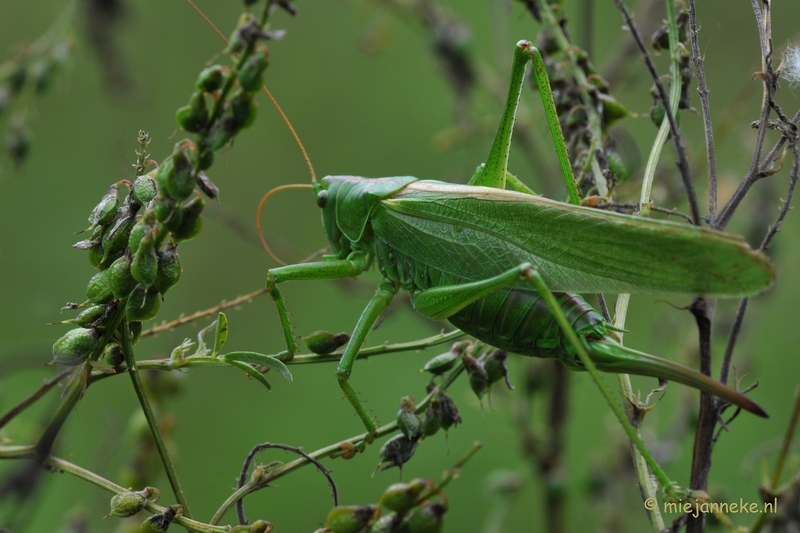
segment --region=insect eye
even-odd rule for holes
[[[323,190],[318,194],[317,199],[317,203],[320,208],[324,208],[327,202],[328,196],[328,192],[327,190]]]

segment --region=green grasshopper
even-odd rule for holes
[[[384,278],[357,323],[335,373],[341,388],[371,436],[377,428],[349,382],[353,365],[366,336],[398,290],[407,289],[416,312],[433,320],[448,319],[452,324],[489,345],[515,353],[557,359],[573,370],[606,371],[669,379],[705,391],[760,416],[768,416],[753,400],[688,367],[624,347],[614,337],[611,326],[577,294],[550,291],[684,294],[730,297],[758,294],[771,286],[774,276],[772,264],[762,253],[752,251],[742,238],[689,225],[606,212],[536,197],[507,170],[510,140],[527,62],[533,60],[534,72],[573,203],[579,200],[540,53],[527,41],[519,41],[515,50],[512,77],[504,113],[488,158],[466,186],[405,176],[373,179],[350,176],[328,176],[312,184],[332,253],[321,261],[270,269],[266,286],[276,304],[287,348],[280,357],[290,360],[299,349],[278,283],[291,280],[332,279],[358,276],[375,264]],[[630,423],[619,413],[630,436]]]

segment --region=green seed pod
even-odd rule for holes
[[[174,519],[178,514],[182,514],[183,510],[181,506],[169,506],[163,513],[154,515],[150,517],[141,524],[139,531],[139,533],[165,533]]]
[[[190,240],[199,235],[202,230],[202,221],[201,214],[205,206],[205,200],[197,193],[194,198],[181,208],[182,216],[182,222],[178,228],[172,230],[173,239],[176,243]]]
[[[371,504],[363,506],[340,506],[333,508],[329,513],[325,525],[333,533],[361,533],[367,529],[371,523],[378,519],[380,515],[380,509],[375,505]]]
[[[133,516],[144,508],[151,493],[150,488],[145,488],[144,490],[135,492],[133,491],[127,491],[115,494],[112,498],[110,503],[111,509],[109,516],[128,517]]]
[[[408,483],[397,483],[389,486],[379,500],[379,504],[399,514],[404,514],[415,506],[418,501],[422,498],[424,493],[433,492],[434,485],[431,481],[418,478]]]
[[[165,191],[172,197],[179,202],[184,200],[189,197],[194,189],[195,181],[193,164],[185,151],[181,150],[175,152],[165,160],[160,169],[158,175],[158,186],[161,191]]]
[[[205,170],[209,168],[213,165],[214,159],[214,154],[213,150],[205,150],[200,153],[199,157],[198,168],[201,170]]]
[[[94,230],[90,239],[89,239],[73,246],[79,249],[84,249],[88,250],[90,263],[93,267],[97,267],[102,261],[104,254],[102,242],[104,233],[106,228],[99,226],[94,229]],[[85,247],[78,246],[83,243],[87,243]]]
[[[441,402],[438,396],[433,398],[423,419],[420,429],[421,434],[425,436],[432,436],[438,432],[442,425],[443,416]]]
[[[609,169],[617,184],[626,181],[629,176],[629,169],[619,153],[615,152],[607,152],[607,160]]]
[[[158,194],[158,188],[156,178],[159,170],[154,170],[146,174],[138,177],[137,177],[133,184],[132,194],[135,202],[141,206],[147,207],[150,203]]]
[[[135,254],[138,250],[140,244],[145,235],[146,235],[156,226],[156,219],[154,211],[148,209],[144,215],[138,218],[129,235],[128,247],[131,254]]]
[[[469,375],[469,380],[470,386],[475,394],[476,394],[480,400],[489,390],[489,380],[488,375],[481,362],[471,356],[465,355],[463,360],[465,365],[466,370]]]
[[[120,347],[116,343],[112,342],[106,345],[103,354],[103,360],[108,367],[114,368],[124,363],[124,355]],[[113,502],[112,507],[113,509]]]
[[[400,527],[402,519],[400,516],[394,513],[390,513],[383,516],[373,524],[369,530],[369,533],[401,533]]]
[[[418,443],[418,439],[410,439],[406,436],[401,434],[393,437],[384,444],[379,453],[379,463],[378,467],[383,471],[396,466],[402,471],[402,466],[412,458],[415,452]]]
[[[419,436],[421,424],[421,420],[418,415],[414,412],[415,408],[415,403],[412,397],[407,396],[401,399],[401,407],[397,415],[397,424],[403,434],[408,438],[413,439]]]
[[[146,289],[140,285],[137,286],[127,299],[125,312],[128,322],[143,322],[152,319],[157,315],[160,308],[161,299],[155,289],[144,290]]]
[[[249,526],[248,533],[271,533],[275,527],[270,522],[263,520],[258,520],[254,522]]]
[[[604,93],[598,93],[598,98],[602,104],[602,125],[604,130],[608,128],[618,121],[631,115],[627,108],[611,96]]]
[[[122,207],[117,214],[117,220],[114,225],[105,231],[103,237],[103,244],[104,254],[102,264],[108,265],[118,257],[119,253],[123,251],[127,248],[130,236],[130,233],[135,221],[128,207]]]
[[[99,334],[96,329],[79,328],[71,330],[55,342],[53,346],[53,360],[50,364],[57,364],[69,366],[74,366],[84,362],[97,346],[97,342],[99,338]]]
[[[158,259],[155,248],[154,241],[158,230],[154,229],[147,233],[141,241],[137,251],[132,260],[130,266],[130,273],[136,281],[146,288],[150,288],[153,284],[156,278],[158,270]]]
[[[138,341],[142,332],[142,321],[129,322],[129,328],[131,335],[131,345],[135,345]]]
[[[237,75],[240,85],[245,91],[250,92],[258,91],[262,85],[262,75],[269,63],[268,56],[269,51],[267,47],[259,44],[242,66]]]
[[[436,356],[427,362],[423,368],[423,370],[430,372],[435,375],[438,375],[448,371],[454,367],[460,357],[463,350],[467,347],[469,343],[464,341],[454,343],[449,351]]]
[[[310,351],[316,354],[328,354],[333,352],[337,349],[346,344],[350,340],[350,336],[347,332],[342,332],[335,335],[327,331],[320,330],[302,338],[308,347]]]
[[[233,119],[232,125],[233,133],[235,134],[242,130],[251,126],[256,119],[257,107],[251,94],[240,91],[235,94],[229,101],[231,114]]]
[[[212,92],[221,88],[225,82],[226,79],[231,75],[232,71],[229,66],[214,65],[203,70],[198,77],[196,84],[197,91],[208,92]]]
[[[120,299],[129,295],[137,285],[137,280],[132,276],[131,269],[131,259],[124,255],[113,262],[107,270],[107,281],[110,289],[115,299]]]
[[[409,533],[440,533],[443,529],[443,517],[447,510],[445,506],[439,503],[430,503],[414,508],[404,520],[401,526],[403,530]]]
[[[221,149],[232,139],[234,134],[233,129],[233,120],[232,113],[229,112],[228,115],[224,114],[217,123],[213,126],[206,139],[208,147],[213,151]],[[229,109],[230,105],[226,104],[226,105]]]
[[[173,231],[181,226],[182,218],[182,211],[176,201],[170,196],[162,193],[158,198],[154,207],[154,212],[157,220],[163,224],[170,230]]]
[[[92,211],[88,219],[91,226],[107,226],[112,222],[117,213],[119,207],[118,194],[118,187],[116,184],[110,186],[107,193]]]
[[[88,283],[86,292],[88,300],[93,303],[99,304],[111,302],[113,299],[113,294],[110,287],[108,277],[108,270],[104,270],[94,275]]]
[[[157,253],[158,263],[157,274],[153,285],[162,296],[179,281],[182,274],[182,267],[179,256],[173,243],[169,243],[165,249]]]
[[[206,126],[209,118],[204,95],[200,92],[194,92],[190,98],[189,105],[179,108],[176,113],[176,119],[182,130],[190,132],[197,133],[203,130]]]
[[[92,305],[85,309],[71,321],[63,321],[66,323],[72,323],[84,327],[97,326],[96,322],[100,321],[106,314],[108,309],[107,305]]]

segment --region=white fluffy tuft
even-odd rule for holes
[[[796,43],[790,43],[786,50],[783,67],[780,74],[782,78],[789,82],[790,86],[793,87],[800,86],[800,44]]]

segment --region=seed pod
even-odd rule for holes
[[[203,130],[206,126],[209,118],[204,95],[200,92],[194,92],[190,98],[189,104],[178,109],[176,113],[176,119],[182,130],[190,132],[197,133]]]
[[[415,452],[418,443],[418,439],[410,439],[406,436],[401,434],[393,437],[384,444],[379,453],[379,462],[378,466],[382,471],[397,466],[402,471],[402,466],[412,458]]]
[[[120,299],[129,295],[137,285],[137,280],[132,276],[131,269],[131,259],[124,255],[113,262],[107,270],[107,281],[110,289],[115,299]]]
[[[439,396],[441,403],[442,416],[441,423],[442,428],[447,431],[451,427],[457,425],[463,421],[456,405],[452,398],[442,392]]]
[[[598,98],[602,104],[602,126],[604,130],[618,121],[631,115],[627,108],[611,96],[604,93],[598,93]]]
[[[103,352],[103,360],[109,367],[114,368],[120,365],[124,362],[124,355],[120,347],[116,343],[112,342],[106,345]],[[113,509],[113,502],[112,507]]]
[[[165,533],[174,519],[178,514],[182,514],[183,510],[182,506],[169,506],[163,513],[154,515],[150,517],[141,524],[139,531],[139,533]]]
[[[137,177],[133,184],[132,193],[134,201],[141,206],[147,207],[150,203],[158,194],[158,189],[156,179],[159,170],[154,170],[146,174],[138,177]]]
[[[258,91],[262,85],[262,75],[269,63],[268,56],[269,51],[267,47],[263,45],[258,45],[251,55],[242,66],[237,75],[240,85],[245,91],[250,92]]]
[[[104,305],[92,305],[83,310],[75,319],[64,321],[61,323],[69,323],[81,326],[82,327],[94,327],[98,325],[97,323],[107,314],[108,306]]]
[[[484,361],[483,366],[487,374],[489,386],[504,378],[507,386],[510,390],[514,390],[513,386],[510,382],[508,376],[508,371],[506,362],[508,353],[503,350],[494,350],[488,358]]]
[[[158,264],[157,274],[153,284],[155,288],[162,296],[179,281],[182,274],[182,266],[174,243],[169,243],[166,248],[162,251],[157,252]]]
[[[127,248],[131,230],[135,222],[129,207],[123,206],[117,213],[117,219],[113,226],[105,231],[103,237],[103,244],[104,256],[101,265],[108,265],[116,259],[120,252]]]
[[[94,275],[90,280],[87,286],[87,299],[91,302],[97,304],[107,303],[113,300],[113,294],[110,287],[108,277],[108,270],[104,270]]]
[[[97,267],[102,261],[104,255],[103,244],[102,246],[103,235],[106,230],[103,226],[97,226],[93,232],[91,237],[88,242],[89,243],[88,252],[89,261],[92,266]]]
[[[71,330],[55,342],[53,346],[53,359],[51,364],[57,364],[69,366],[75,366],[85,361],[96,347],[100,335],[95,329],[79,328]]]
[[[172,231],[180,227],[182,220],[182,211],[176,201],[170,196],[166,194],[160,194],[154,206],[154,212],[157,220],[163,224],[168,229]]]
[[[206,149],[202,151],[199,155],[198,168],[201,170],[205,170],[211,167],[214,161],[214,154],[213,150]],[[202,190],[202,185],[199,184]],[[198,181],[200,178],[198,174]]]
[[[609,170],[617,184],[624,182],[629,176],[629,171],[625,162],[619,153],[610,151],[606,153]]]
[[[422,369],[436,375],[438,375],[448,371],[454,367],[464,349],[466,348],[469,343],[468,341],[463,341],[454,343],[449,351],[438,355],[428,361]]]
[[[146,290],[142,285],[138,285],[130,295],[126,303],[126,317],[129,322],[141,322],[149,320],[153,318],[157,315],[160,308],[161,299],[155,289]]]
[[[350,339],[350,335],[346,332],[342,332],[335,335],[327,331],[320,330],[302,338],[311,352],[322,355],[331,353],[347,343]]]
[[[467,373],[469,374],[469,380],[470,386],[475,394],[476,394],[480,400],[489,390],[489,380],[488,375],[481,362],[466,354],[463,359]]]
[[[415,506],[418,501],[427,495],[423,496],[424,493],[428,493],[433,491],[434,485],[431,481],[417,478],[408,483],[397,483],[389,486],[379,500],[379,504],[399,514],[404,514]]]
[[[138,218],[129,235],[128,247],[131,254],[135,254],[138,250],[140,244],[145,235],[155,228],[156,222],[156,216],[153,210],[147,210],[144,215]]]
[[[148,500],[152,494],[151,489],[148,487],[141,491],[127,491],[115,494],[110,501],[111,511],[108,516],[128,517],[132,516],[142,510],[145,506]]]
[[[196,179],[197,184],[201,191],[207,196],[212,199],[218,199],[219,193],[219,189],[208,177],[205,173],[201,171],[197,174]],[[207,153],[213,156],[213,152],[205,152]]]
[[[248,533],[271,533],[275,527],[270,522],[263,520],[258,520],[254,522],[249,526]]]
[[[443,416],[441,402],[438,394],[433,398],[423,419],[420,429],[420,433],[425,436],[432,436],[437,433],[442,426],[442,422]]]
[[[251,126],[256,119],[257,107],[251,94],[240,91],[235,94],[229,101],[230,107],[230,112],[233,119],[232,128],[234,134]]]
[[[330,511],[327,517],[325,525],[332,533],[361,533],[367,529],[371,523],[378,519],[380,515],[380,509],[376,505],[370,504],[363,506],[337,506]]]
[[[189,197],[194,189],[195,181],[193,164],[184,150],[177,150],[163,162],[159,170],[157,179],[160,192],[164,191],[170,196],[179,202],[184,200]]]
[[[373,524],[369,530],[369,533],[401,533],[400,526],[402,519],[400,516],[395,513],[390,513],[383,516]]]
[[[203,198],[197,193],[194,198],[181,208],[182,216],[182,222],[178,228],[172,230],[173,239],[176,243],[190,240],[199,235],[202,230],[202,221],[201,214],[205,206]]]
[[[221,88],[225,82],[226,78],[230,76],[232,72],[229,66],[214,65],[203,70],[199,75],[196,84],[197,91],[208,92],[212,92]]]
[[[92,211],[88,219],[91,226],[107,226],[112,222],[117,213],[119,207],[118,194],[118,187],[116,184],[110,186],[107,193],[95,207]]]
[[[158,270],[158,259],[155,248],[154,241],[158,230],[154,229],[147,233],[141,241],[137,251],[130,265],[130,272],[134,279],[146,288],[150,288],[153,284],[156,278]]]
[[[234,134],[233,129],[233,120],[232,113],[228,111],[227,116],[224,112],[217,123],[213,126],[206,139],[208,147],[213,151],[223,148],[232,138]],[[230,105],[226,103],[226,107],[229,109]]]
[[[418,437],[420,432],[421,420],[418,415],[414,412],[416,406],[412,397],[407,396],[401,399],[401,407],[397,415],[397,424],[403,434],[410,439]]]
[[[402,530],[411,533],[440,533],[443,529],[443,517],[447,510],[445,506],[439,503],[430,503],[414,508],[403,521],[401,526]]]
[[[134,345],[138,342],[142,331],[142,321],[129,322],[129,328],[131,335],[131,344]]]

